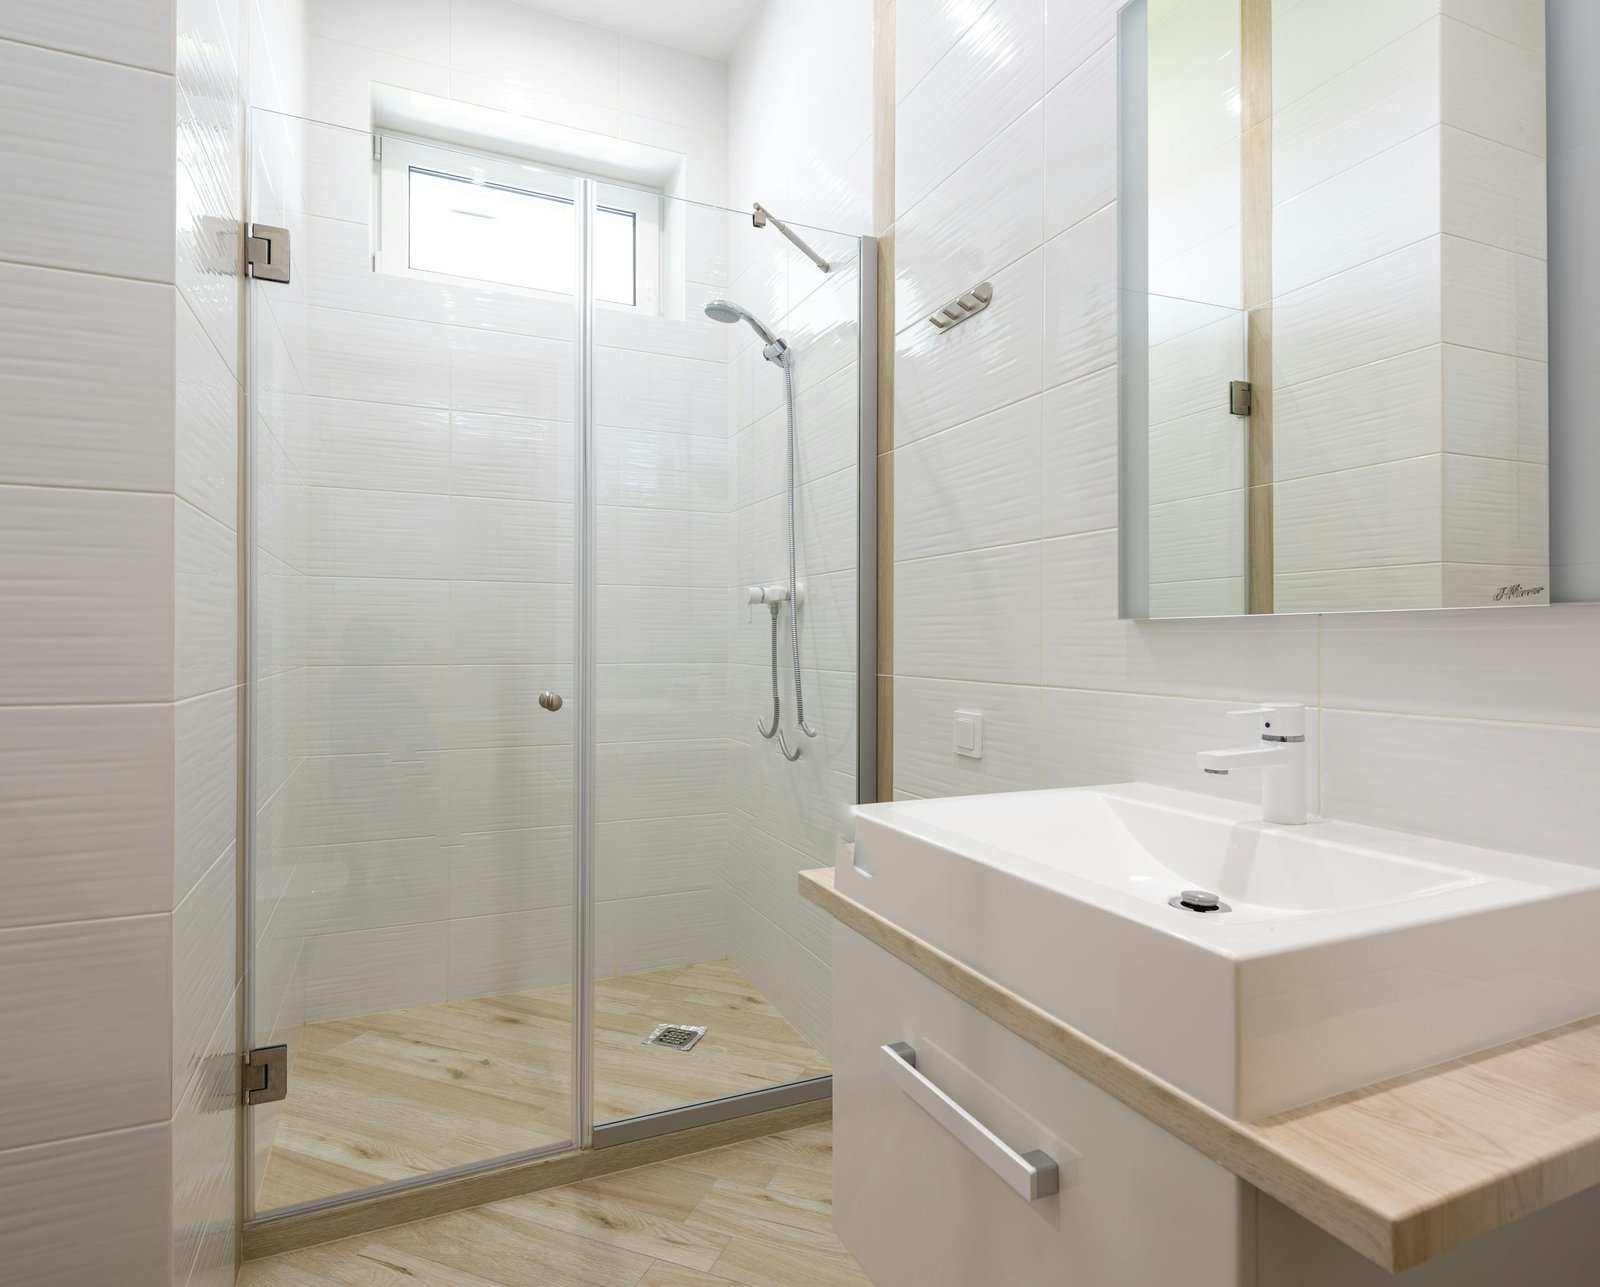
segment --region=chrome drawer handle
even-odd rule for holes
[[[1060,1173],[1056,1160],[1040,1150],[1017,1153],[916,1068],[916,1050],[905,1042],[880,1046],[880,1066],[888,1078],[1022,1197],[1032,1202],[1059,1193]]]

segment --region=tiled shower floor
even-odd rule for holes
[[[561,986],[305,1025],[295,1045],[289,1096],[278,1116],[255,1209],[263,1211],[566,1141],[570,1136],[570,988]],[[830,1064],[727,960],[717,960],[611,978],[596,984],[595,1120],[608,1121],[827,1073]],[[708,1026],[708,1034],[689,1052],[640,1044],[661,1021]]]

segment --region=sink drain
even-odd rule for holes
[[[1178,908],[1201,914],[1232,911],[1230,907],[1221,901],[1218,895],[1209,891],[1199,890],[1185,890],[1169,899],[1169,905]]]

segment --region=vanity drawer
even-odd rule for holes
[[[834,927],[834,1193],[836,1230],[877,1287],[1250,1287],[1252,1196],[1233,1176],[852,931]],[[1030,1200],[1026,1195],[1031,1171],[1036,1187],[1050,1188],[1049,1169],[1039,1152],[1056,1160],[1060,1191]]]

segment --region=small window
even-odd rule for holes
[[[510,285],[548,293],[570,294],[574,280],[575,241],[573,177],[496,157],[474,156],[399,139],[384,138],[379,161],[381,270],[410,275],[438,275]],[[597,302],[654,313],[660,310],[660,197],[651,193],[602,183],[597,190],[594,235],[594,285]]]

